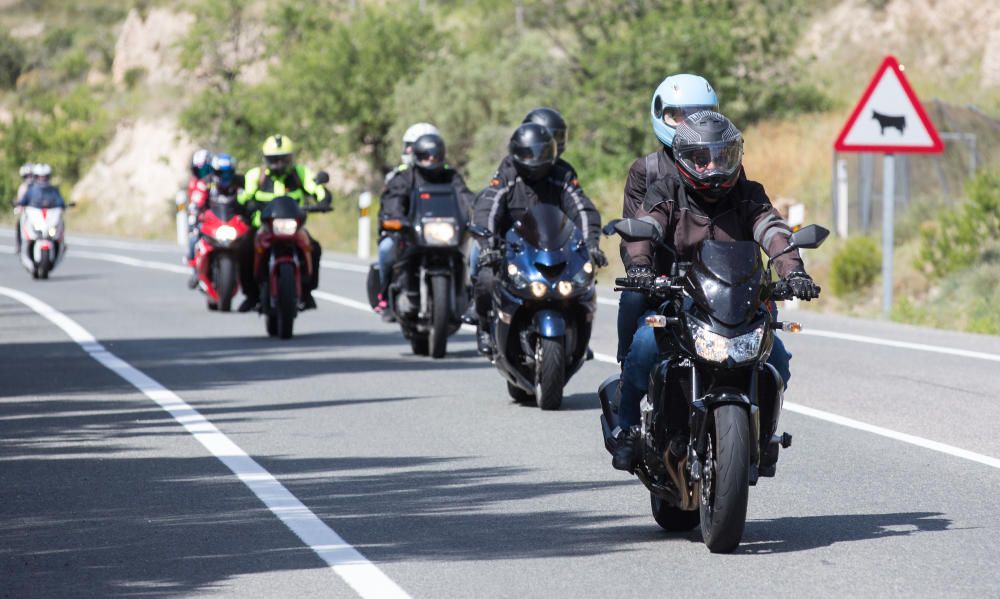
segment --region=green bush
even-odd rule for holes
[[[134,67],[127,69],[124,75],[124,82],[127,89],[131,90],[145,78],[147,71],[145,68],[140,66],[141,67]]]
[[[0,90],[5,89],[14,89],[18,78],[24,69],[26,60],[25,51],[21,44],[13,38],[4,30],[0,30]]]
[[[868,237],[858,236],[847,240],[834,257],[831,266],[830,278],[831,292],[838,297],[843,297],[862,290],[872,284],[880,272],[882,258],[880,249],[874,240]]]
[[[983,256],[985,252],[996,249],[1000,231],[1000,172],[985,171],[973,178],[966,187],[967,200],[956,209],[941,211],[938,221],[925,223],[921,229],[922,244],[916,265],[933,278],[938,279],[954,272],[968,268]]]

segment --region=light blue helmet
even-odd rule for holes
[[[661,143],[671,148],[676,125],[689,115],[704,110],[719,111],[719,104],[716,92],[705,78],[689,74],[678,74],[669,76],[661,82],[654,92],[651,104],[651,120],[654,133]]]

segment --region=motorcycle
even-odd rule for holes
[[[551,205],[540,204],[531,208],[507,233],[504,240],[499,240],[503,255],[493,292],[489,331],[496,349],[490,358],[507,381],[508,391],[512,398],[523,403],[534,401],[542,410],[557,410],[561,406],[565,383],[593,356],[589,343],[596,304],[594,269],[583,234],[562,211]],[[492,232],[475,226],[470,229],[479,238],[492,238]]]
[[[390,315],[399,323],[404,337],[409,340],[414,354],[442,358],[446,355],[448,337],[461,328],[460,316],[468,305],[469,293],[465,284],[465,260],[461,248],[466,232],[466,217],[453,187],[445,184],[424,184],[413,191],[407,220],[385,220],[383,229],[401,232],[397,247],[399,257],[394,263],[386,298]],[[370,303],[375,307],[380,287],[380,275],[376,262],[369,271],[367,288]]]
[[[53,205],[46,196],[41,196],[30,204],[23,207],[19,221],[21,240],[19,256],[21,263],[34,279],[48,279],[50,272],[63,260],[67,247],[64,240],[64,225],[63,214],[65,208]],[[65,205],[68,209],[76,204],[72,202]]]
[[[749,490],[762,477],[774,477],[780,448],[789,448],[792,438],[788,433],[776,434],[783,400],[784,381],[768,362],[776,330],[796,332],[802,328],[796,323],[774,321],[767,301],[789,299],[792,293],[783,281],[771,282],[772,257],[764,268],[757,243],[705,240],[699,245],[691,262],[680,263],[675,259],[670,275],[657,277],[648,285],[637,285],[631,278],[616,278],[616,290],[640,291],[662,303],[645,322],[653,328],[661,355],[650,375],[648,392],[640,405],[641,420],[638,443],[638,463],[633,472],[650,491],[652,515],[659,525],[669,531],[686,531],[700,525],[704,543],[714,553],[732,552],[739,544],[744,530]],[[601,422],[606,449],[614,454],[620,431],[616,410],[620,375],[614,375],[600,384]],[[649,240],[670,251],[656,222],[623,218],[608,224],[605,233],[617,232],[626,241]],[[793,233],[783,254],[794,250],[818,248],[830,231],[812,224]]]
[[[248,235],[250,229],[241,215],[235,196],[228,196],[220,193],[214,187],[210,192],[208,209],[203,212],[199,219],[199,239],[195,246],[195,266],[199,281],[199,289],[207,295],[207,306],[209,310],[231,311],[233,299],[239,291],[238,276],[239,269],[238,262],[242,244],[249,242]]]
[[[255,238],[254,273],[264,273],[260,288],[260,311],[265,315],[267,335],[289,340],[293,335],[294,320],[297,316],[305,282],[304,277],[313,277],[310,240],[304,229],[306,214],[310,212],[330,212],[330,207],[315,205],[300,206],[297,200],[288,196],[280,196],[268,202],[261,212],[262,225]]]

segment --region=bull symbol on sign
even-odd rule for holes
[[[885,115],[873,110],[872,118],[877,121],[881,130],[881,135],[885,135],[885,128],[895,128],[900,132],[901,136],[904,132],[906,124],[905,116],[895,116]]]

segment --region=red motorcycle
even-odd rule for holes
[[[250,227],[245,223],[240,213],[235,196],[227,196],[217,192],[213,189],[209,197],[209,206],[199,218],[200,222],[199,229],[200,236],[195,248],[195,266],[199,281],[199,287],[207,296],[207,305],[209,310],[231,311],[232,301],[239,289],[238,276],[239,271],[238,260],[243,243],[249,243]]]
[[[312,249],[309,237],[303,227],[307,212],[328,212],[330,207],[315,205],[301,207],[294,198],[282,196],[272,199],[261,212],[262,224],[255,238],[254,269],[260,279],[260,310],[265,315],[267,332],[271,336],[287,339],[293,336],[293,327],[303,293],[303,285],[313,277]]]

